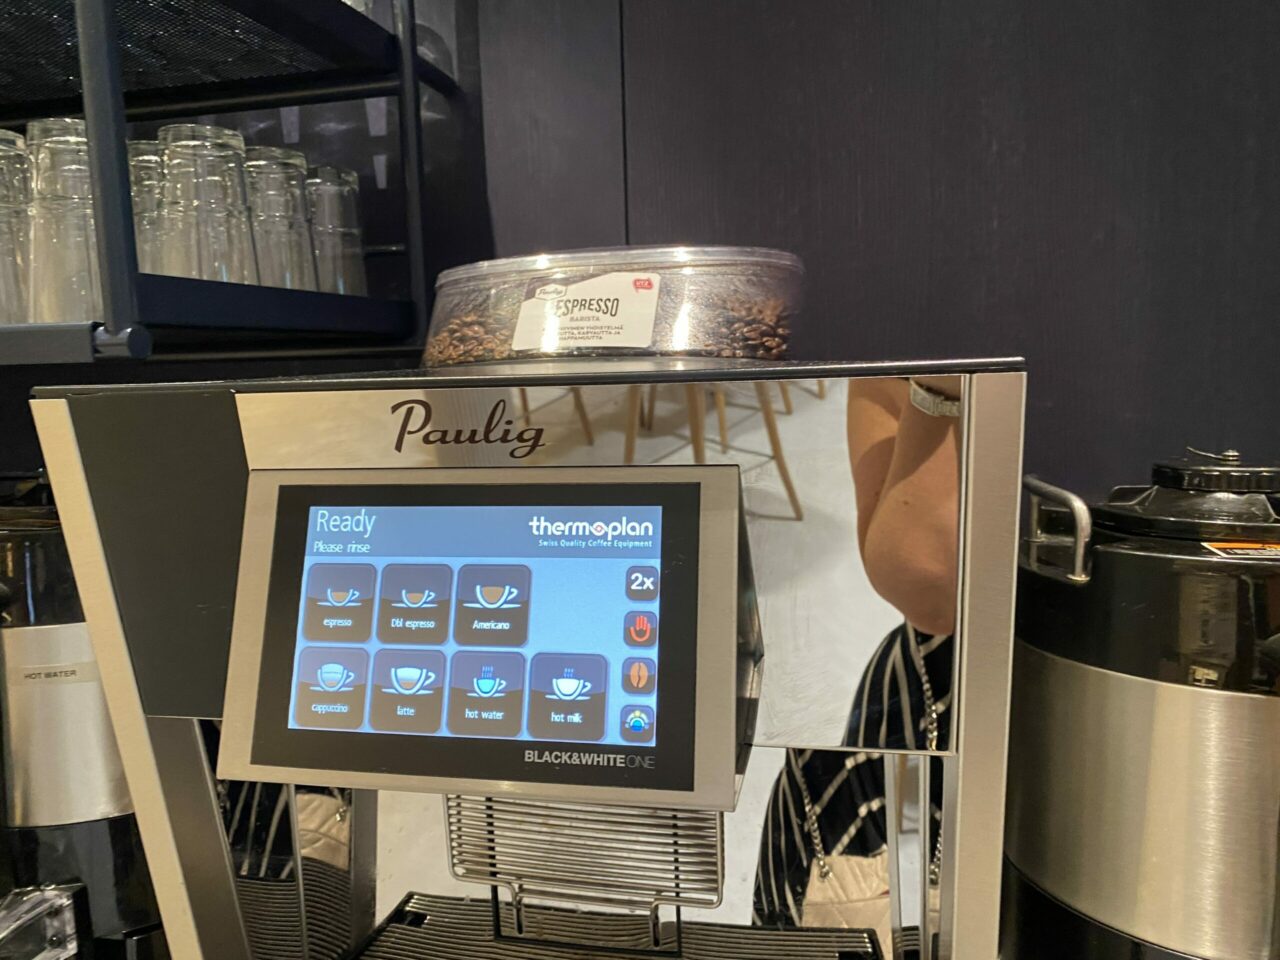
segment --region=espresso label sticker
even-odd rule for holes
[[[651,346],[661,277],[654,273],[626,273],[618,272],[569,283],[539,281],[530,285],[519,313],[512,343],[513,352],[536,351],[548,353],[579,349],[606,348],[647,348]]]
[[[1221,557],[1228,558],[1247,558],[1280,560],[1280,543],[1222,542],[1202,542],[1202,546]]]

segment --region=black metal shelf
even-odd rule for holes
[[[108,338],[101,323],[24,324],[0,327],[0,366],[60,363],[88,363],[96,359],[160,357],[177,353],[192,357],[262,354],[269,345],[301,354],[315,350],[331,351],[339,344],[351,352],[369,353],[394,346],[410,350],[415,327],[413,303],[146,274],[139,274],[137,286],[139,324],[130,328],[124,337]],[[217,331],[216,341],[210,342],[208,333]]]
[[[120,71],[127,119],[144,120],[397,94],[399,57],[396,36],[340,0],[114,0],[119,42]],[[0,126],[43,117],[82,113],[75,0],[5,0],[0,5],[0,48],[7,52],[0,92]],[[449,96],[457,91],[456,81],[433,64],[415,56],[417,79]]]
[[[353,358],[420,351],[426,332],[429,297],[422,210],[420,82],[450,96],[458,92],[456,81],[418,56],[411,0],[393,0],[395,34],[339,0],[0,0],[0,48],[10,52],[0,71],[0,126],[28,117],[83,113],[88,127],[104,305],[104,322],[0,326],[0,366],[87,364],[100,360],[181,358],[188,360],[349,355]],[[154,119],[377,95],[398,97],[411,301],[390,301],[138,273],[125,146],[126,119]]]

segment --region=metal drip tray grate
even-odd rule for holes
[[[641,945],[648,942],[648,919],[632,916],[542,907],[526,908],[532,928],[554,932],[557,940],[570,941],[575,933],[585,933],[596,946],[579,947],[495,937],[491,902],[411,895],[360,953],[361,960],[618,960],[619,955],[656,956]],[[883,960],[872,933],[858,930],[807,930],[785,931],[718,924],[686,923],[681,926],[679,958],[687,960]]]
[[[652,809],[456,796],[449,796],[445,801],[451,868],[457,879],[507,888],[518,902],[532,898],[653,911],[659,905],[712,907],[720,903],[723,875],[722,816],[716,812]]]

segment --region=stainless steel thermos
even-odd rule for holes
[[[49,884],[84,884],[89,914],[89,929],[78,932],[94,939],[95,957],[166,956],[164,942],[147,867],[132,812],[132,806],[57,515],[52,506],[15,503],[0,505],[0,741],[3,757],[0,892]]]
[[[1009,960],[1204,958],[1208,960],[1276,960],[1280,955],[1280,523],[1280,466],[1246,464],[1233,451],[1217,455],[1197,452],[1154,466],[1150,486],[1116,488],[1104,502],[1089,508],[1080,498],[1030,477],[1031,517],[1021,553],[1011,731],[1002,958]]]

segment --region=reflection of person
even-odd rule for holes
[[[958,574],[959,459],[959,377],[924,377],[911,381],[896,379],[859,380],[850,382],[847,427],[858,512],[858,544],[866,574],[874,589],[904,615],[904,623],[883,639],[857,686],[845,745],[867,749],[945,749],[948,742]],[[755,895],[755,922],[775,926],[799,926],[808,919],[808,925],[884,927],[888,916],[884,767],[878,754],[868,752],[789,750],[766,815]],[[940,763],[931,779],[934,860],[929,871],[935,876],[941,813]]]

